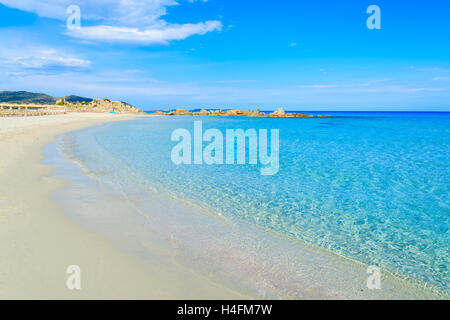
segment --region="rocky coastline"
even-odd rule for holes
[[[178,109],[174,111],[157,111],[153,113],[153,115],[164,116],[174,116],[178,115],[191,116],[236,116],[259,117],[282,118],[313,118],[316,116],[303,113],[286,113],[281,107],[279,109],[273,112],[268,114],[260,111],[259,109],[254,111],[250,110],[206,110],[204,109],[198,112],[193,112],[182,109]],[[315,117],[332,117],[329,115],[318,115]]]

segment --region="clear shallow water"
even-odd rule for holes
[[[72,153],[95,178],[118,185],[130,195],[150,191],[170,195],[188,203],[193,202],[215,214],[247,222],[292,238],[301,240],[371,265],[378,265],[404,277],[427,282],[444,290],[449,291],[449,213],[450,113],[427,114],[411,113],[341,113],[330,119],[289,119],[201,117],[142,118],[134,121],[107,124],[65,136]],[[202,120],[204,129],[216,128],[222,131],[233,128],[280,129],[280,172],[274,176],[261,176],[257,165],[193,165],[175,166],[170,159],[171,149],[176,144],[169,139],[172,131],[178,128],[193,129],[193,120]]]

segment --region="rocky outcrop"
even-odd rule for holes
[[[258,109],[253,111],[251,110],[210,110],[210,111],[203,109],[199,112],[190,112],[186,110],[182,109],[178,109],[174,111],[165,112],[161,111],[156,111],[153,115],[167,115],[171,116],[176,115],[183,115],[206,116],[237,116],[260,117],[285,118],[312,118],[315,116],[302,113],[286,113],[281,107],[279,109],[269,114],[262,112]],[[330,117],[328,114],[324,117]]]
[[[173,111],[173,115],[192,115],[192,112],[186,111],[188,110],[181,109],[177,109],[174,113]]]
[[[314,118],[314,116],[312,115],[307,114],[303,113],[287,113],[281,108],[277,109],[279,110],[273,112],[268,115],[267,116],[267,117],[284,118]]]
[[[267,116],[272,117],[285,117],[286,115],[285,111],[281,108],[280,108]]]
[[[258,109],[254,111],[249,111],[248,116],[253,117],[262,117],[266,116],[266,114],[262,112]]]
[[[108,99],[98,100],[100,99],[95,99],[90,102],[83,102],[74,104],[63,101],[58,101],[57,104],[65,107],[68,112],[84,112],[107,113],[112,113],[141,114],[145,113],[139,109],[124,102],[112,101]]]

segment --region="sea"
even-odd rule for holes
[[[245,286],[247,291],[256,290],[258,297],[302,297],[306,286],[313,293],[314,281],[308,283],[307,269],[320,279],[320,265],[310,267],[303,263],[301,246],[363,266],[376,266],[386,273],[419,288],[428,288],[445,296],[450,293],[450,239],[449,234],[450,198],[450,112],[312,112],[332,117],[297,118],[219,117],[201,116],[141,117],[128,121],[108,123],[62,135],[46,151],[46,161],[57,168],[54,174],[73,182],[54,196],[67,214],[84,226],[109,235],[119,246],[140,256],[161,255],[185,265],[208,276],[217,277],[236,286]],[[279,161],[277,173],[270,175],[261,174],[262,163],[186,164],[175,164],[171,155],[177,143],[172,136],[175,130],[184,129],[194,134],[194,121],[201,122],[203,131],[216,128],[225,138],[227,130],[240,129],[268,130],[270,151],[270,131],[276,128],[279,132],[278,149]],[[293,285],[297,276],[301,284],[298,288]],[[335,275],[324,278],[332,279],[346,276]],[[202,150],[210,143],[204,140]],[[366,286],[358,283],[353,289]]]

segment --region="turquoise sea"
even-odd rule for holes
[[[59,146],[65,155],[78,163],[89,177],[118,189],[144,215],[152,210],[152,202],[136,201],[158,194],[183,204],[199,207],[207,214],[243,223],[274,233],[291,241],[304,242],[369,265],[375,265],[411,282],[428,285],[448,293],[450,289],[449,267],[450,257],[449,219],[450,213],[450,113],[338,112],[323,112],[319,114],[332,114],[331,118],[291,119],[232,117],[145,117],[130,121],[110,123],[68,134],[60,138]],[[225,129],[279,129],[280,164],[278,174],[271,176],[260,175],[260,165],[174,165],[171,160],[171,150],[177,144],[169,139],[174,129],[183,128],[192,131],[194,121],[203,121],[203,129],[216,128],[225,134]]]

